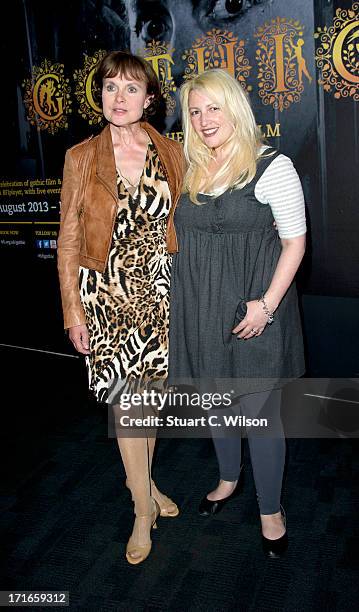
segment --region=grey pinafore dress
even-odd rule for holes
[[[239,339],[231,331],[246,314],[246,302],[257,299],[268,289],[281,253],[281,242],[273,223],[274,219],[269,205],[260,203],[254,195],[255,185],[267,167],[280,153],[274,152],[269,158],[267,150],[258,163],[255,178],[242,189],[229,190],[218,197],[199,195],[202,205],[193,204],[186,193],[182,195],[175,214],[175,223],[180,251],[174,255],[172,265],[170,310],[169,379],[172,384],[190,380],[205,381],[225,378],[238,394],[259,392],[283,386],[283,382],[301,376],[304,372],[303,344],[296,289],[293,282],[275,313],[274,323],[266,326],[262,335],[247,340]]]

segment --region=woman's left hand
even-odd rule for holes
[[[232,331],[233,334],[237,334],[237,338],[244,339],[249,339],[261,335],[268,322],[268,318],[264,311],[261,303],[256,300],[253,300],[246,303],[247,308],[247,312],[245,317]]]

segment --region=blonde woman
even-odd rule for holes
[[[212,69],[185,83],[181,89],[185,154],[188,164],[183,193],[176,210],[175,219],[179,248],[173,259],[171,289],[170,374],[172,380],[189,379],[200,381],[229,378],[239,391],[239,403],[230,409],[247,417],[268,416],[273,436],[256,436],[251,428],[246,429],[260,512],[264,552],[271,557],[279,557],[288,545],[284,516],[280,502],[285,453],[285,441],[280,419],[281,379],[300,377],[304,372],[303,346],[294,277],[304,254],[306,229],[304,200],[299,178],[289,158],[264,145],[247,97],[239,83],[223,70]],[[200,514],[215,514],[235,494],[241,466],[241,438],[237,437],[213,437],[220,470],[220,484],[201,501]]]

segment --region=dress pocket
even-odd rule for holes
[[[235,314],[233,325],[233,327],[237,326],[245,317],[247,313],[247,305],[245,300],[241,299],[238,304]]]
[[[225,308],[223,308],[222,331],[223,343],[229,347],[231,346],[233,341],[236,337],[231,331],[245,318],[247,311],[246,299],[241,298],[237,304],[236,304],[234,300],[229,304],[227,301]]]

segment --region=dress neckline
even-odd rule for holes
[[[148,140],[146,153],[145,160],[138,182],[134,185],[122,174],[118,166],[116,166],[116,173],[120,180],[126,192],[133,198],[134,198],[139,189],[141,183],[143,178],[148,159],[149,151],[153,149],[153,144],[151,139]],[[123,179],[129,183],[127,186]]]

